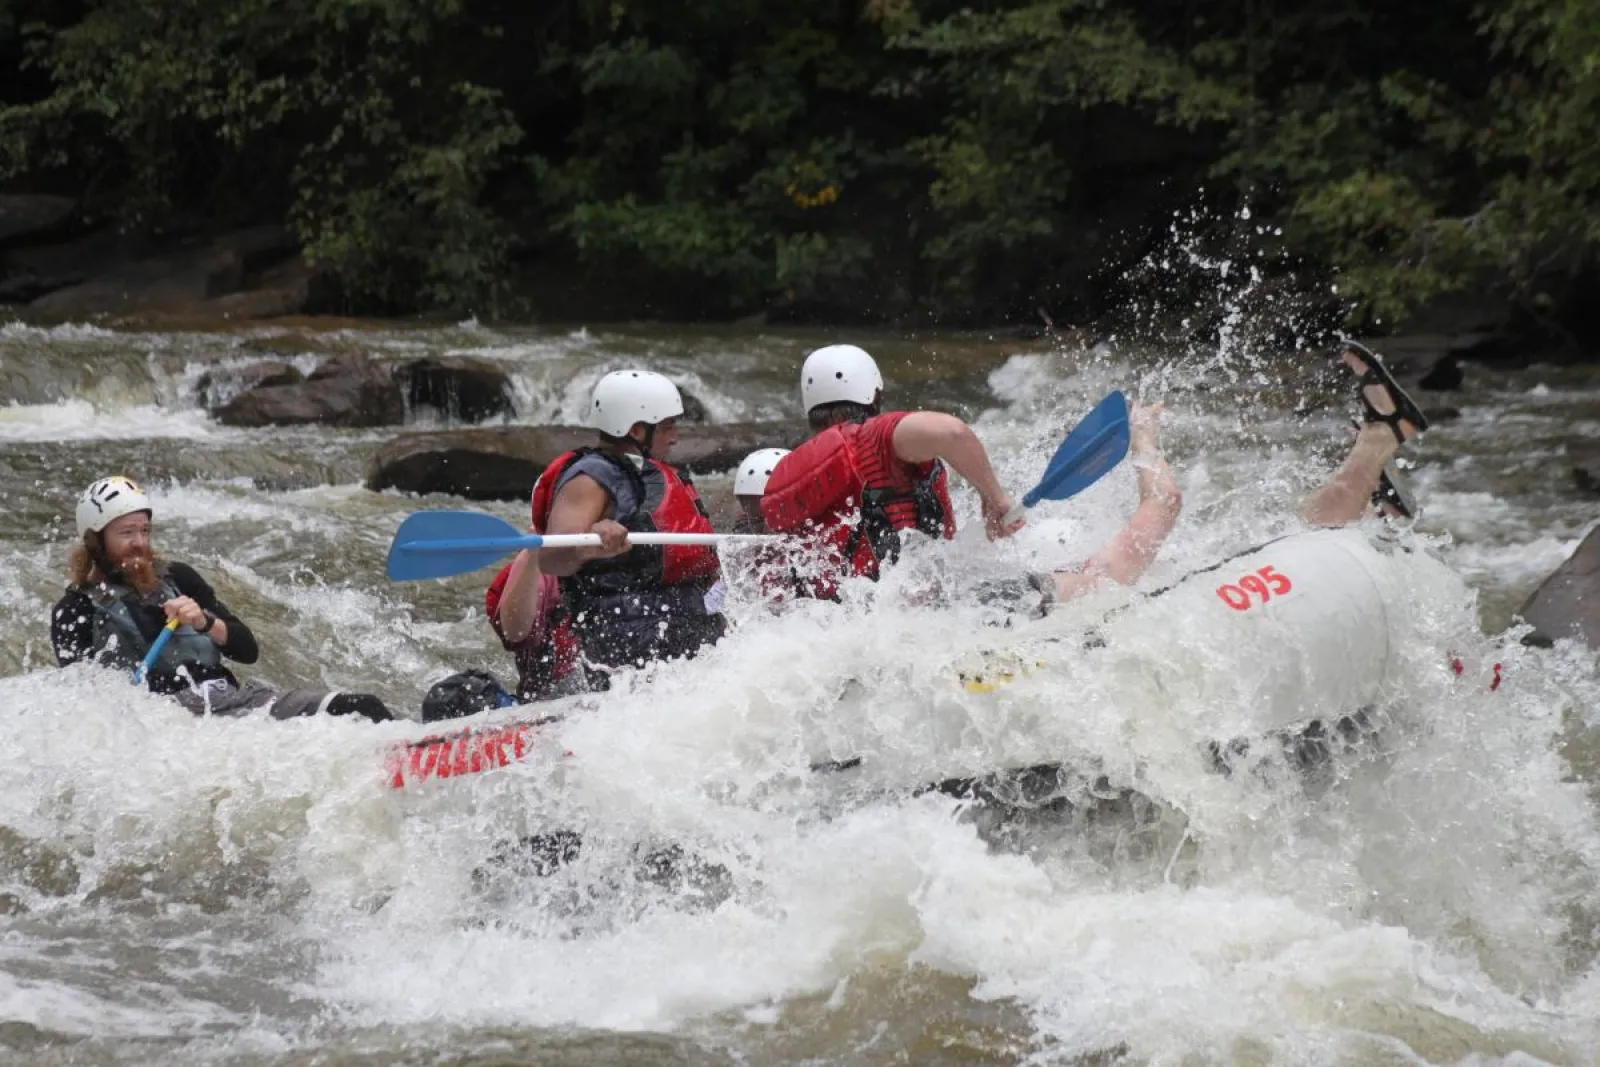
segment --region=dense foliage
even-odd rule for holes
[[[10,73],[0,116],[0,166],[14,187],[81,193],[86,214],[157,233],[287,219],[344,308],[368,312],[438,307],[493,313],[530,270],[584,275],[633,312],[730,317],[763,309],[840,318],[990,322],[1033,316],[1038,306],[1081,319],[1099,314],[1180,210],[1202,202],[1218,233],[1237,228],[1247,206],[1265,258],[1312,278],[1334,272],[1352,317],[1392,316],[1449,291],[1502,292],[1534,317],[1560,313],[1600,248],[1600,21],[1590,0],[1448,0],[1410,5],[1358,0],[840,0],[151,0],[0,0],[0,48]]]

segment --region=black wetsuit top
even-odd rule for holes
[[[127,652],[96,655],[95,643],[94,606],[87,589],[71,586],[53,608],[51,619],[51,638],[58,664],[65,666],[86,659],[132,669],[138,663]],[[219,600],[210,585],[192,568],[182,563],[166,562],[166,577],[177,589],[227,625],[228,640],[218,648],[224,657],[248,665],[259,659],[259,649],[252,631]],[[148,680],[150,690],[159,693],[175,693],[212,678],[224,678],[237,687],[238,681],[224,666],[194,663],[184,665],[182,675],[159,665],[151,670]],[[168,621],[159,602],[146,601],[128,605],[148,646],[159,634]]]

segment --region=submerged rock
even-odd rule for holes
[[[305,377],[296,367],[281,361],[262,360],[233,367],[221,367],[205,373],[197,383],[197,391],[207,409],[219,408],[246,392],[258,388],[299,384]]]
[[[450,418],[469,423],[482,422],[492,418],[515,415],[510,379],[498,364],[486,360],[460,357],[443,357],[411,361],[400,365],[394,372],[413,408],[420,405],[432,407]]]
[[[1590,494],[1600,495],[1600,449],[1575,455],[1572,471],[1575,485],[1582,492]]]
[[[554,458],[571,449],[593,445],[597,437],[591,428],[561,426],[545,427],[512,426],[405,434],[385,444],[370,466],[366,486],[376,491],[392,488],[411,493],[439,493],[479,500],[526,500],[536,479]],[[752,450],[765,447],[795,447],[810,433],[804,420],[779,421],[698,426],[684,433],[671,454],[672,463],[695,474],[727,471]]]
[[[365,485],[376,492],[393,487],[409,493],[454,495],[476,500],[518,500],[527,498],[536,479],[550,460],[567,450],[593,443],[593,431],[575,427],[499,427],[406,434],[390,441],[381,448],[369,470]]]
[[[404,404],[400,387],[388,367],[354,354],[337,357],[321,365],[301,383],[258,385],[243,392],[215,410],[215,418],[227,425],[248,427],[316,424],[348,428],[398,425],[404,420]]]

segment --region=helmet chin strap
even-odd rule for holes
[[[653,443],[657,427],[657,423],[643,423],[646,428],[642,442],[631,437],[627,438],[633,442],[639,453],[644,459],[648,460],[652,458]]]

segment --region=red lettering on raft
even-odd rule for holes
[[[1217,588],[1216,593],[1234,611],[1247,611],[1258,602],[1265,605],[1275,595],[1282,596],[1292,591],[1293,585],[1290,579],[1271,565],[1267,565],[1233,583],[1225,584]]]
[[[434,778],[441,779],[479,773],[499,768],[524,759],[532,750],[530,739],[536,728],[553,720],[542,719],[534,722],[515,723],[422,738],[391,750],[387,762],[390,788],[402,788],[408,783]]]

